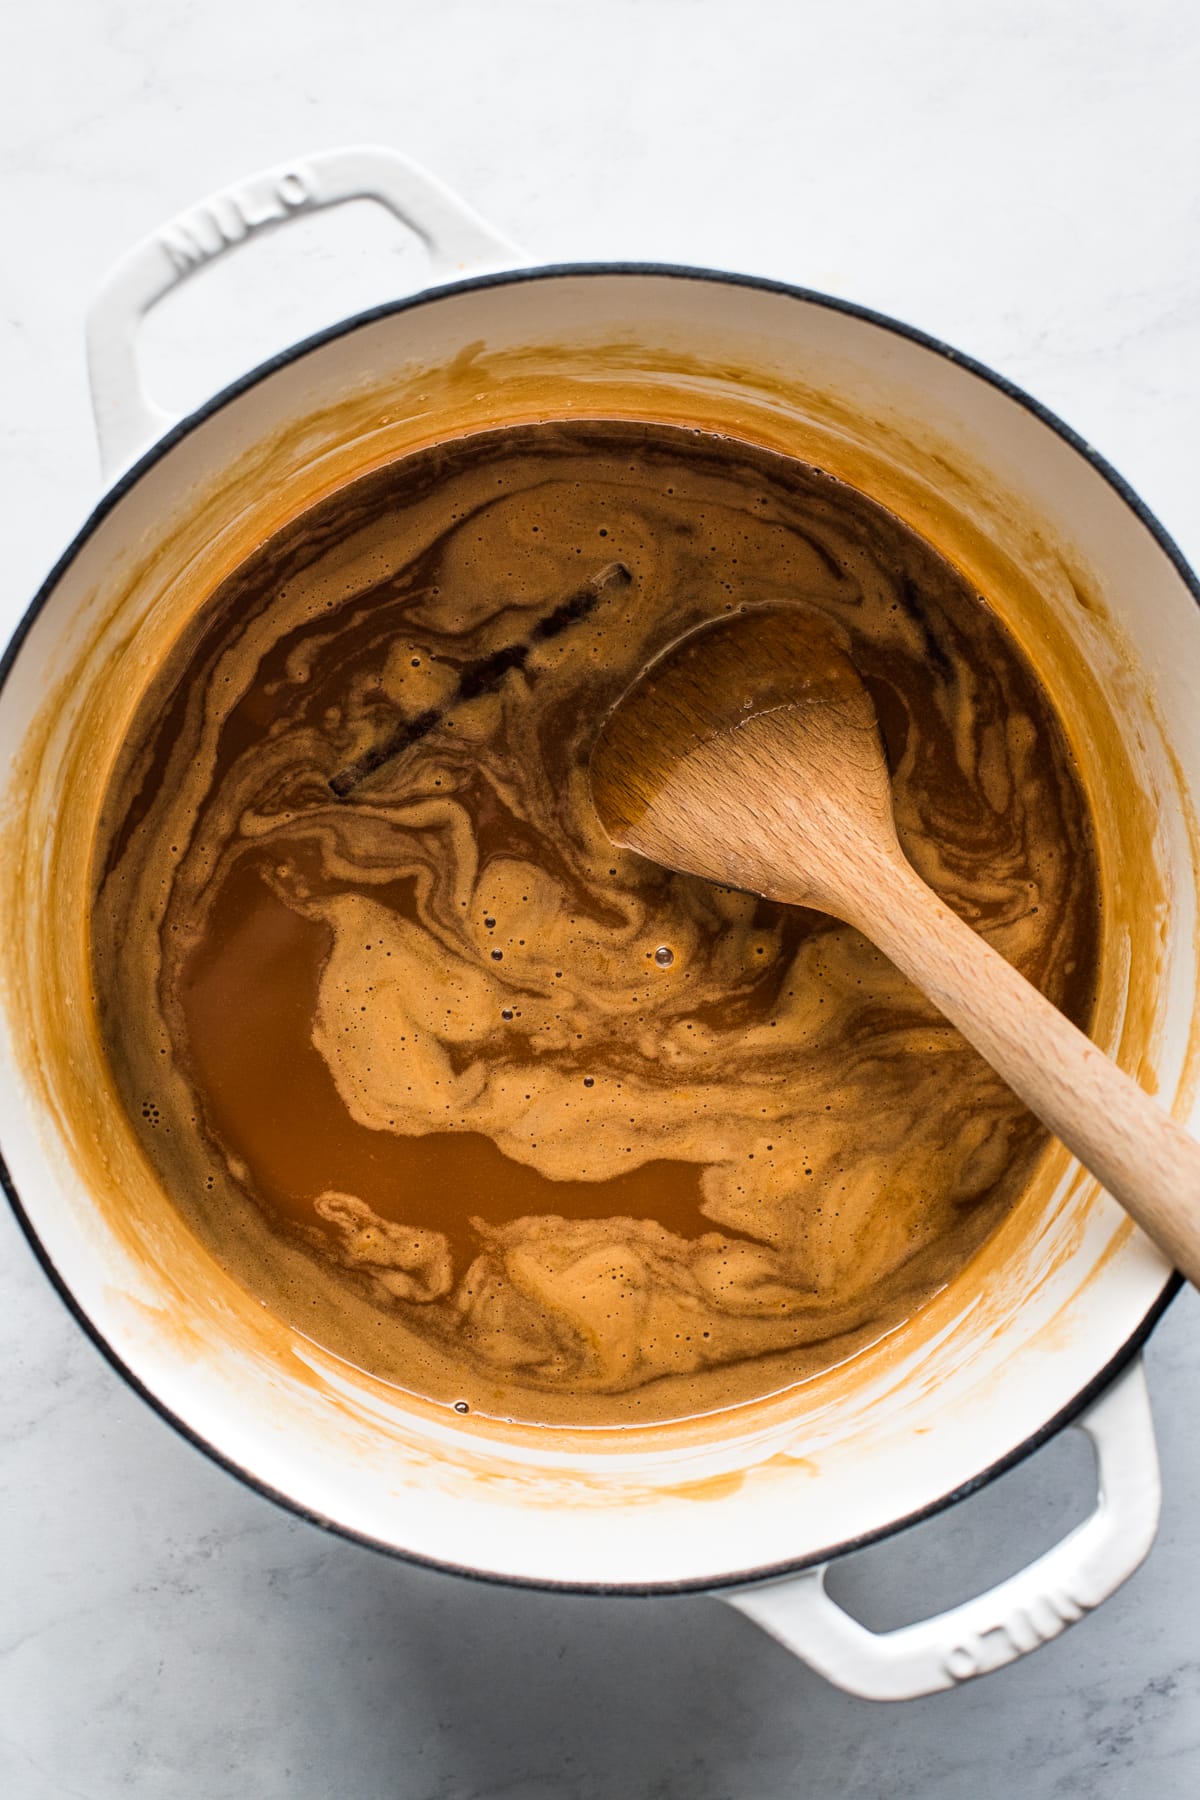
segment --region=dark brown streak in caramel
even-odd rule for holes
[[[348,797],[369,776],[436,729],[455,706],[493,692],[510,671],[524,669],[534,646],[549,641],[593,612],[604,590],[614,586],[627,586],[633,578],[621,563],[612,563],[536,624],[525,641],[510,644],[462,668],[453,697],[445,707],[427,709],[413,719],[397,724],[379,744],[329,778],[329,788],[339,800]]]

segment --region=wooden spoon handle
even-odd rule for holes
[[[940,900],[902,857],[895,858],[872,897],[868,914],[861,893],[853,922],[932,1000],[1035,1114],[1107,1188],[1190,1281],[1200,1286],[1200,1145],[990,945]]]

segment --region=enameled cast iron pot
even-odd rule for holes
[[[103,782],[157,657],[203,598],[262,539],[325,492],[410,447],[485,424],[549,416],[624,413],[710,426],[793,452],[857,483],[939,544],[989,597],[1033,658],[1065,718],[1097,819],[1106,920],[1095,1038],[1186,1118],[1195,1092],[1196,1020],[1194,808],[1200,786],[1200,621],[1197,583],[1164,532],[1114,472],[1054,418],[1003,380],[911,328],[815,293],[698,269],[617,265],[534,268],[429,176],[393,153],[369,148],[314,156],[215,196],[137,247],[112,274],[89,319],[90,366],[102,454],[113,484],[34,600],[2,662],[0,1138],[10,1199],[43,1265],[74,1314],[129,1382],[184,1434],[261,1491],[343,1533],[413,1559],[485,1578],[592,1592],[717,1591],[844,1688],[883,1699],[926,1693],[997,1667],[1055,1635],[1114,1590],[1145,1556],[1156,1526],[1160,1487],[1139,1348],[1176,1287],[1170,1268],[1063,1151],[1051,1148],[1034,1187],[967,1273],[877,1349],[783,1397],[685,1425],[569,1434],[491,1425],[398,1397],[268,1317],[194,1241],[148,1171],[110,1088],[91,1010],[85,935],[89,848]],[[312,208],[365,196],[389,207],[427,243],[437,287],[348,320],[275,358],[176,423],[142,397],[133,352],[139,318],[169,288],[236,243]],[[951,1504],[1070,1423],[1083,1427],[1099,1453],[1099,1500],[1086,1523],[1011,1581],[948,1614],[881,1636],[862,1629],[824,1593],[823,1566],[843,1552]]]

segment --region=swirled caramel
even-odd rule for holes
[[[107,1055],[150,1162],[214,1254],[270,1306],[339,1355],[436,1401],[532,1422],[604,1424],[694,1415],[777,1390],[878,1340],[958,1271],[1028,1182],[1043,1134],[1005,1087],[861,935],[826,918],[667,872],[611,847],[589,801],[586,760],[603,714],[650,657],[694,624],[749,603],[800,598],[837,620],[879,710],[902,842],[921,875],[1079,1024],[1088,1024],[1097,969],[1098,892],[1087,808],[1053,709],[995,614],[932,547],[864,495],[799,462],[714,434],[635,422],[576,421],[497,429],[412,455],[348,487],[272,539],[205,603],[146,694],[110,786],[97,847],[92,957]]]

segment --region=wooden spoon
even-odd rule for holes
[[[592,794],[603,825],[615,842],[664,865],[782,901],[819,909],[858,927],[937,1006],[1041,1120],[1093,1173],[1192,1282],[1200,1285],[1200,1146],[1009,963],[938,898],[907,861],[895,833],[890,784],[872,702],[827,620],[803,607],[758,607],[697,629],[668,650],[639,676],[606,720],[591,757]]]

